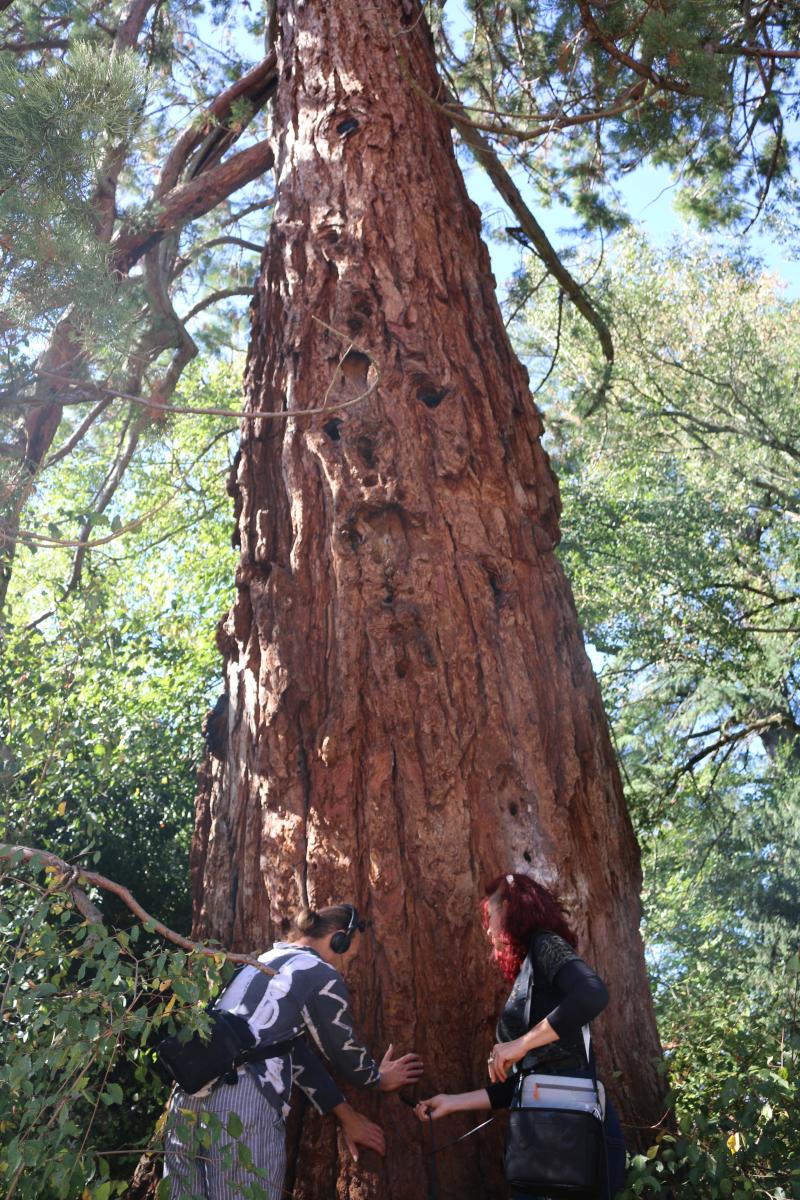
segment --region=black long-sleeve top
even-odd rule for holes
[[[551,1074],[587,1075],[591,1069],[587,1063],[581,1027],[600,1013],[608,1003],[608,992],[602,980],[560,935],[540,930],[532,940],[530,950],[517,976],[497,1025],[497,1040],[503,1042],[516,1039],[546,1018],[560,1039],[530,1052],[515,1068]],[[509,1107],[516,1083],[516,1070],[506,1081],[488,1085],[487,1090],[492,1108]],[[529,1022],[525,1023],[525,1009],[531,972],[534,978]]]

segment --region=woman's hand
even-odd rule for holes
[[[385,1156],[386,1149],[384,1133],[380,1127],[358,1112],[349,1104],[345,1102],[336,1106],[333,1110],[340,1123],[347,1147],[354,1160],[358,1161],[358,1145],[374,1151],[381,1156]]]
[[[488,1067],[490,1079],[493,1083],[504,1082],[507,1078],[508,1072],[512,1064],[523,1058],[530,1048],[524,1036],[509,1042],[495,1044],[488,1059]]]
[[[436,1120],[454,1113],[466,1111],[485,1111],[491,1108],[490,1098],[485,1088],[468,1093],[448,1094],[438,1094],[428,1099],[419,1101],[415,1107],[415,1113],[420,1121],[427,1121],[429,1116]]]
[[[423,1122],[427,1121],[430,1117],[435,1121],[456,1111],[453,1106],[454,1097],[446,1094],[438,1094],[428,1099],[419,1101],[415,1107],[415,1113],[419,1120]]]
[[[511,1065],[523,1058],[530,1051],[559,1040],[559,1036],[550,1024],[546,1017],[524,1035],[512,1041],[495,1044],[488,1060],[489,1075],[492,1082],[505,1082]]]
[[[413,1085],[419,1080],[423,1072],[423,1063],[421,1058],[413,1052],[396,1059],[392,1058],[393,1045],[390,1044],[380,1064],[380,1090],[387,1092],[395,1091],[407,1085]]]

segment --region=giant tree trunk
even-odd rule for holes
[[[372,923],[351,975],[363,1029],[373,1047],[417,1048],[426,1058],[426,1081],[418,1094],[480,1086],[503,988],[489,957],[477,907],[485,880],[500,871],[526,870],[561,891],[575,917],[585,954],[609,982],[613,1002],[597,1027],[600,1057],[632,1136],[659,1117],[658,1045],[638,932],[640,865],[595,679],[584,650],[571,595],[554,551],[558,536],[559,491],[540,443],[541,421],[503,327],[476,206],[469,201],[454,156],[448,124],[425,99],[436,91],[431,39],[417,4],[407,0],[278,0],[280,74],[275,109],[277,188],[275,215],[255,304],[247,387],[251,409],[297,412],[322,404],[349,337],[356,343],[334,378],[329,404],[359,395],[380,367],[380,386],[364,402],[332,414],[246,423],[234,485],[241,550],[236,604],[220,629],[230,703],[227,745],[199,807],[194,863],[196,933],[255,950],[284,933],[297,905],[352,898]],[[411,1199],[425,1194],[424,1131],[394,1096],[354,1099],[384,1122],[390,1146],[386,1162],[351,1164],[334,1147],[333,1124],[305,1115],[304,1148],[294,1181],[295,1196]],[[498,1196],[497,1138],[480,1135],[438,1161],[444,1197]],[[466,1118],[451,1121],[447,1134],[463,1131]]]

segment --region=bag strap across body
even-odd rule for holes
[[[588,1022],[582,1026],[582,1034],[586,1064],[591,1074],[592,1082],[603,1112],[605,1108],[605,1099],[598,1082],[594,1057],[591,1046],[591,1035],[590,1026]],[[524,1010],[524,1020],[526,1030],[530,1030],[535,971],[535,951],[537,939],[544,935],[536,934],[532,939],[527,958],[530,967],[527,988],[526,1000]],[[526,1074],[536,1073],[532,1071],[519,1070],[519,1081],[517,1088],[521,1087],[522,1080]]]

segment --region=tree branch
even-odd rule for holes
[[[179,185],[162,197],[159,204],[142,213],[144,227],[121,232],[111,244],[113,269],[120,274],[127,274],[135,263],[170,231],[207,213],[228,196],[254,180],[271,168],[274,162],[273,150],[266,139],[231,157],[225,162],[185,184]]]
[[[148,423],[147,413],[140,413],[138,421],[133,425],[124,448],[119,454],[94,508],[93,516],[102,515],[109,506],[138,445],[141,434]],[[92,526],[91,518],[87,517],[80,528],[78,540],[81,544],[76,549],[70,576],[65,588],[64,596],[69,595],[79,584],[88,547],[88,541]]]
[[[228,143],[221,147],[215,147],[215,158],[219,158],[232,141],[239,137],[244,128],[244,123],[234,130],[221,130],[221,123],[229,118],[233,104],[239,99],[248,99],[253,106],[253,115],[262,106],[277,84],[277,55],[274,49],[258,64],[228,88],[217,96],[205,112],[201,121],[195,122],[181,135],[168,155],[155,189],[154,198],[161,199],[176,186],[192,152],[199,147],[210,134],[227,135]],[[202,163],[193,164],[192,175],[196,175],[208,168],[208,155],[204,154]]]
[[[0,51],[16,54],[22,54],[37,50],[65,50],[71,47],[71,39],[63,38],[45,39],[27,42],[7,42],[0,44]]]
[[[791,59],[800,59],[800,50],[777,50],[769,48],[751,45],[726,45],[718,43],[708,43],[709,48],[716,54],[744,55],[748,57],[763,58],[774,60]]]
[[[186,261],[197,257],[208,250],[219,245],[235,245],[240,247],[260,254],[264,249],[264,245],[258,243],[252,242],[240,237],[231,235],[224,235],[212,239],[191,249]]]
[[[220,221],[221,227],[226,227],[239,221],[257,211],[261,211],[274,205],[274,196],[270,196],[265,200],[257,201],[244,207],[243,209],[231,214]]]
[[[251,286],[221,289],[208,295],[196,304],[182,317],[182,321],[187,322],[212,305],[225,299],[240,296],[253,296],[254,290]]]
[[[630,69],[644,79],[652,83],[660,89],[687,96],[696,94],[689,85],[675,83],[654,71],[650,67],[631,56],[621,49],[612,38],[605,34],[596,21],[591,11],[589,0],[577,0],[583,26],[592,38],[598,42],[614,60]]]
[[[347,343],[348,347],[361,353],[368,359],[376,375],[363,393],[351,398],[304,409],[291,409],[282,411],[262,410],[253,411],[171,405],[156,402],[153,398],[124,392],[86,381],[65,384],[86,398],[107,395],[149,408],[153,413],[184,415],[217,416],[241,420],[257,420],[264,419],[287,420],[333,412],[350,407],[367,399],[376,389],[380,383],[381,371],[375,356],[364,346],[351,340],[345,333],[332,327],[315,317],[314,319],[319,325]],[[71,400],[61,397],[60,404],[81,403],[79,399]]]
[[[463,107],[450,92],[445,92],[448,103],[447,112],[479,163],[483,166],[497,190],[513,212],[522,231],[543,263],[581,314],[596,330],[607,364],[614,362],[614,346],[608,327],[579,284],[564,265],[545,233],[526,204],[518,188],[489,143],[476,128]]]
[[[90,411],[74,432],[60,448],[45,461],[44,467],[51,467],[71,453],[83,438],[93,423],[111,403],[111,398],[107,397],[100,400],[96,406]]]
[[[776,715],[753,722],[742,728],[722,736],[715,742],[692,755],[675,773],[673,780],[673,786],[680,776],[689,772],[701,761],[711,755],[716,754],[718,750],[760,731],[778,727],[785,724],[784,718],[776,713]]]
[[[254,966],[267,975],[274,975],[275,971],[261,963],[257,958],[227,950],[221,947],[213,948],[183,937],[146,912],[126,887],[96,872],[74,867],[53,853],[41,849],[9,844],[0,843],[0,861],[11,860],[40,864],[55,874],[53,890],[62,890],[69,893],[84,916],[93,923],[102,923],[102,917],[83,889],[83,885],[88,884],[116,895],[143,924],[163,938],[190,952],[217,959],[221,954],[231,962]]]

